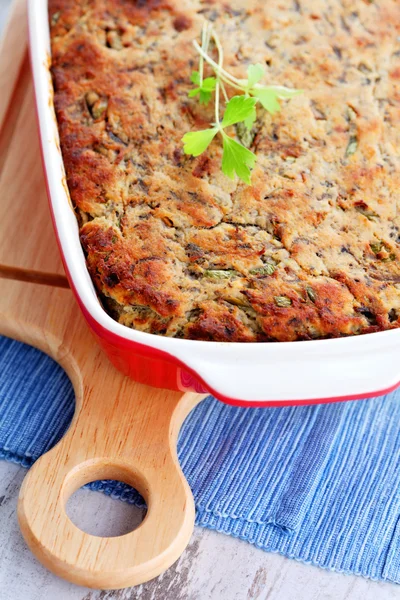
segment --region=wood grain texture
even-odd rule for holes
[[[22,100],[20,104],[13,104],[13,110],[19,109],[15,124],[11,131],[5,126],[0,136],[0,161],[2,165],[0,173],[0,220],[2,228],[2,234],[0,238],[0,264],[59,274],[65,274],[55,239],[49,211],[41,161],[35,114],[33,94],[28,62],[24,61],[23,67],[17,89],[21,86],[24,91],[12,101]]]
[[[10,266],[56,274],[64,276],[64,271],[52,228],[41,161],[32,84],[27,49],[26,0],[15,0],[5,33],[0,44],[0,220],[1,224],[0,251],[0,264]]]
[[[8,33],[6,55],[14,53],[21,66],[17,80],[10,78],[10,89],[6,94],[13,106],[4,112],[11,116],[3,131],[0,143],[2,169],[0,179],[0,333],[38,347],[59,362],[70,376],[76,393],[76,412],[69,430],[56,447],[38,460],[27,476],[21,489],[18,512],[22,532],[30,548],[43,564],[58,575],[79,584],[100,588],[119,588],[139,584],[156,576],[176,561],[189,541],[194,525],[194,505],[191,492],[177,461],[176,444],[179,429],[186,415],[204,396],[153,389],[136,383],[120,374],[109,362],[88,330],[70,290],[66,286],[53,232],[45,195],[33,104],[32,87],[27,63],[20,49],[24,39]],[[66,515],[65,506],[70,495],[84,484],[99,479],[117,479],[136,487],[145,498],[148,506],[146,518],[137,529],[123,536],[109,538],[90,535],[77,528]],[[21,18],[21,3],[17,0],[11,22],[15,24],[15,13]]]
[[[27,38],[26,0],[14,0],[12,9],[9,16],[4,32],[0,41],[0,54],[1,58],[0,65],[0,128],[3,123],[6,114],[10,107],[10,101],[14,92],[23,60],[26,54],[26,43],[23,43]]]

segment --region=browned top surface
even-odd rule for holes
[[[185,1],[139,0],[50,0],[55,102],[69,187],[81,225],[81,237],[91,274],[111,313],[122,323],[146,331],[173,336],[232,341],[290,340],[361,333],[400,325],[399,217],[400,77],[400,3],[390,0],[317,0],[313,2],[286,0]],[[244,77],[248,63],[266,63],[269,82],[305,90],[273,117],[261,111],[255,124],[253,146],[258,158],[250,186],[229,180],[220,172],[221,148],[217,138],[205,155],[195,158],[183,155],[181,137],[185,132],[206,127],[212,119],[212,105],[207,109],[188,97],[190,72],[198,66],[192,39],[198,38],[204,18],[214,21],[225,51],[225,64],[236,76]],[[275,273],[265,276],[254,271],[267,263],[275,265]],[[350,139],[358,141],[354,154],[345,153]]]

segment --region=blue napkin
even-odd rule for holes
[[[243,539],[261,548],[329,569],[400,583],[400,391],[386,396],[363,401],[299,407],[248,409],[226,406],[209,396],[189,415],[181,431],[178,448],[180,462],[194,494],[197,511],[197,524]],[[74,397],[70,382],[60,367],[37,350],[6,338],[0,338],[0,457],[28,467],[44,452],[54,445],[66,429],[73,415]],[[143,505],[143,500],[135,491],[121,483],[105,481],[91,484],[92,488],[134,504]]]

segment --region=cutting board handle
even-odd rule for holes
[[[153,578],[165,570],[177,560],[187,544],[193,531],[195,511],[191,492],[178,463],[176,446],[179,430],[187,414],[205,395],[164,390],[138,384],[115,369],[103,353],[85,324],[69,289],[55,288],[50,286],[7,280],[0,298],[0,333],[40,348],[55,359],[66,370],[74,387],[76,398],[75,414],[69,429],[55,447],[37,461],[26,476],[20,492],[18,513],[21,530],[31,550],[41,562],[56,574],[77,584],[104,589],[112,589],[137,585]],[[98,479],[117,479],[135,487],[145,498],[148,508],[146,517],[137,529],[125,535],[106,538],[87,534],[74,525],[65,513],[66,502],[73,492],[85,484]]]
[[[122,377],[100,357],[90,368],[92,385],[84,387],[82,399],[78,400],[76,415],[66,435],[53,449],[38,460],[25,478],[20,495],[18,513],[21,530],[32,551],[44,565],[56,574],[77,584],[104,589],[128,587],[145,582],[161,573],[177,560],[187,544],[193,531],[195,511],[191,491],[180,469],[176,452],[176,440],[182,421],[191,408],[203,397],[192,393],[184,394],[149,388]],[[106,538],[89,535],[74,525],[66,514],[66,503],[71,494],[85,484],[100,479],[117,479],[135,487],[145,498],[148,508],[145,519],[137,529],[125,535]]]

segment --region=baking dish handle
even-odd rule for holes
[[[400,350],[399,329],[365,335],[314,341],[249,344],[243,351],[243,344],[227,344],[223,347],[211,344],[206,350],[200,349],[180,358],[211,393],[223,401],[237,405],[250,406],[297,404],[360,398],[388,393],[399,386],[400,372],[398,357]]]

